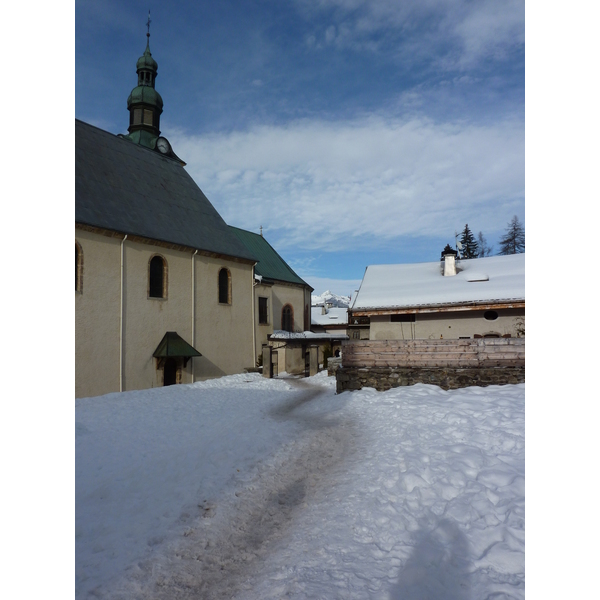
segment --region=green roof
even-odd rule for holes
[[[138,59],[136,66],[137,70],[143,69],[147,69],[152,70],[155,72],[157,71],[158,65],[154,58],[152,56],[149,47],[149,39],[148,39],[146,48],[143,55]]]
[[[267,241],[262,235],[247,231],[233,226],[229,226],[231,230],[243,244],[249,253],[256,258],[258,262],[255,267],[255,274],[267,279],[297,284],[307,286],[312,290],[308,284],[297,275]]]
[[[171,357],[180,357],[187,358],[195,356],[202,356],[200,353],[184,340],[175,332],[167,332],[157,347],[152,356],[156,358]]]
[[[159,93],[152,87],[148,85],[144,85],[140,86],[136,86],[131,92],[127,100],[127,108],[129,109],[132,104],[144,103],[149,105],[158,107],[162,112],[163,106],[163,100]]]

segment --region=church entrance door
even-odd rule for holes
[[[173,358],[167,358],[164,365],[164,386],[176,384],[177,366],[177,361]]]

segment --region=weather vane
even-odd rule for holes
[[[150,11],[149,9],[147,25],[148,30],[147,35],[148,39],[150,37],[150,33],[149,32],[151,20],[150,19]]]

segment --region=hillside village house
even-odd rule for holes
[[[488,337],[519,337],[524,329],[525,305],[525,254],[520,254],[455,261],[455,253],[450,253],[443,261],[417,264],[377,265],[367,267],[362,283],[349,311],[350,339],[389,340],[440,339],[455,339]]]
[[[149,43],[136,65],[138,80],[127,101],[130,116],[128,134],[116,136],[76,119],[75,275],[76,337],[76,397],[80,397],[180,383],[237,373],[256,365],[259,345],[265,337],[259,333],[264,307],[260,298],[267,298],[267,318],[273,326],[287,327],[298,322],[306,326],[311,289],[302,281],[276,283],[284,291],[275,291],[275,279],[256,285],[255,265],[259,260],[267,278],[266,257],[243,239],[253,237],[227,225],[187,172],[158,126],[164,103],[154,86],[158,67],[150,52]]]
[[[455,261],[455,251],[450,251],[441,262],[415,264],[368,266],[359,291],[349,311],[349,330],[352,337],[343,347],[341,368],[336,370],[336,388],[338,392],[370,387],[380,390],[419,383],[438,385],[445,389],[472,386],[500,385],[525,382],[525,343],[524,336],[525,298],[525,254]]]
[[[342,341],[348,339],[347,331],[348,327],[348,307],[342,307],[328,306],[325,302],[322,306],[311,306],[311,332],[331,335],[330,339],[323,342],[320,349],[325,356],[335,356],[341,354]],[[328,366],[324,363],[324,367]]]

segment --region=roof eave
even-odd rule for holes
[[[430,313],[443,312],[455,312],[479,310],[495,310],[506,309],[525,308],[525,298],[520,299],[478,301],[454,303],[445,303],[425,305],[382,307],[365,307],[349,309],[353,316],[372,316],[381,315],[404,314]]]

